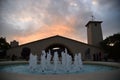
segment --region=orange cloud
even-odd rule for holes
[[[39,39],[40,39],[51,36],[56,35],[67,35],[72,32],[73,32],[73,29],[67,26],[61,25],[54,25],[52,26],[47,26],[39,28],[36,32],[30,35],[26,36],[15,36],[14,39],[18,40],[21,44],[33,41]]]
[[[34,33],[30,35],[26,36],[15,36],[14,39],[19,41],[21,43],[19,44],[24,44],[30,42],[41,39],[51,36],[58,35],[70,37],[72,37],[74,40],[75,38],[78,39],[76,35],[75,37],[74,31],[75,32],[74,28],[70,26],[64,25],[54,24],[56,25],[49,26],[45,26],[40,28]]]

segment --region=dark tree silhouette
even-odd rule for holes
[[[103,49],[107,54],[108,52],[108,58],[111,58],[115,60],[116,61],[120,60],[120,33],[116,33],[118,34],[115,34],[106,38],[106,39],[101,42],[101,45]]]
[[[31,51],[30,48],[26,47],[25,46],[22,50],[21,55],[23,59],[29,60],[29,56]]]
[[[6,38],[0,37],[0,58],[4,58],[6,56],[6,52],[10,47],[9,43],[6,41]]]

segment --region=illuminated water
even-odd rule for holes
[[[113,70],[117,69],[117,68],[105,66],[97,65],[92,65],[84,64],[82,69],[78,71],[74,71],[72,70],[68,72],[64,71],[61,69],[58,70],[58,72],[54,72],[52,69],[51,71],[52,67],[47,70],[43,72],[42,72],[40,68],[42,67],[37,68],[33,70],[30,70],[28,66],[30,65],[26,64],[22,64],[20,65],[15,65],[1,66],[0,68],[0,72],[10,72],[14,73],[27,74],[79,74],[83,73],[98,72],[102,72],[100,71],[104,72]],[[73,65],[72,67],[74,67]]]
[[[58,53],[59,52],[54,52],[54,55],[52,63],[51,63],[50,59],[51,59],[50,51],[47,53],[43,50],[42,52],[41,59],[38,65],[37,61],[38,63],[37,57],[39,56],[34,55],[31,53],[30,55],[29,64],[23,64],[15,65],[11,65],[1,66],[0,68],[0,72],[10,72],[14,73],[29,74],[79,74],[83,73],[98,72],[100,71],[101,72],[113,70],[117,69],[117,68],[105,66],[97,65],[90,65],[84,64],[84,65],[82,64],[81,55],[80,53],[76,54],[75,53],[74,60],[73,62],[72,59],[70,55],[68,53],[66,48],[65,51],[61,52],[62,56],[61,60],[59,60]],[[46,53],[47,54],[47,58],[46,55]]]

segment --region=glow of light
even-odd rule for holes
[[[70,5],[76,7],[78,5],[75,3],[70,3]]]
[[[112,47],[113,45],[114,47],[114,43],[109,43],[111,44],[106,44]]]
[[[61,48],[58,47],[54,47],[56,48],[53,48],[53,50],[57,50]]]
[[[97,1],[95,0],[93,0],[92,3],[93,5],[97,5]]]

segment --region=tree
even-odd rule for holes
[[[0,58],[4,58],[6,56],[6,52],[10,47],[9,43],[7,42],[5,38],[1,37],[0,38]]]
[[[115,34],[106,38],[106,39],[101,42],[101,45],[103,49],[107,54],[108,52],[108,57],[113,59],[117,61],[119,58],[120,60],[120,33],[116,33],[118,34]]]
[[[31,52],[30,48],[26,47],[25,46],[22,50],[21,55],[23,59],[29,60],[30,50]]]

